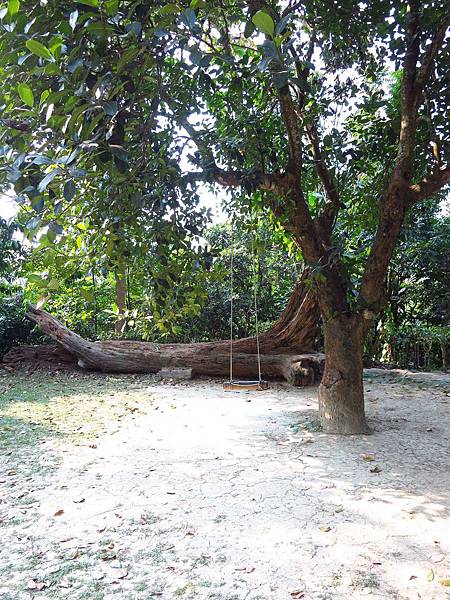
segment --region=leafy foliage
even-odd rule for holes
[[[32,333],[33,325],[26,321],[23,300],[23,290],[18,279],[20,274],[21,265],[25,257],[25,253],[20,243],[14,236],[17,230],[17,224],[7,222],[0,218],[0,358],[14,345],[22,343],[31,343],[39,338]]]

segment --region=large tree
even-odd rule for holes
[[[358,433],[366,431],[362,375],[363,344],[374,318],[385,304],[385,276],[407,212],[424,199],[440,191],[450,178],[444,158],[447,107],[445,34],[449,23],[446,2],[370,0],[366,2],[264,1],[150,3],[145,1],[83,0],[71,4],[54,1],[22,10],[18,0],[11,0],[3,11],[3,123],[10,133],[4,153],[14,165],[8,177],[52,225],[57,228],[59,219],[53,212],[64,184],[66,203],[74,197],[80,207],[95,201],[85,193],[86,185],[113,188],[133,187],[145,173],[153,179],[157,192],[148,214],[165,204],[168,216],[181,209],[186,224],[192,211],[189,197],[205,182],[229,188],[236,208],[250,202],[254,210],[269,210],[298,245],[309,270],[309,281],[322,315],[326,359],[325,370],[319,390],[320,417],[325,432]],[[359,211],[367,211],[366,223],[374,225],[358,250],[359,260],[352,265],[340,242],[347,229],[362,219]],[[392,107],[391,72],[397,82],[397,106]],[[379,161],[367,162],[369,152],[379,153]],[[67,183],[77,177],[79,194]],[[29,228],[39,225],[33,216]]]

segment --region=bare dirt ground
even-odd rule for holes
[[[200,381],[174,385],[158,383],[149,376],[129,377],[74,374],[4,374],[0,380],[0,599],[136,600],[181,599],[247,600],[320,599],[438,600],[450,597],[450,457],[450,375],[369,370],[365,377],[369,421],[375,433],[369,436],[349,437],[326,436],[316,428],[316,388],[294,389],[275,383],[267,393],[223,393],[220,382]]]

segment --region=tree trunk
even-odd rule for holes
[[[360,315],[341,315],[324,323],[325,359],[325,369],[319,389],[319,418],[324,431],[328,433],[345,434],[354,434],[369,433],[365,418],[363,383],[363,358],[364,326]]]
[[[225,341],[191,344],[165,344],[159,345],[152,343],[116,340],[101,342],[91,342],[71,331],[51,315],[42,310],[30,307],[27,314],[30,319],[39,324],[42,331],[54,339],[59,345],[76,358],[79,366],[87,369],[108,372],[133,373],[156,373],[163,369],[186,368],[192,369],[192,375],[229,376],[229,344]],[[261,368],[263,377],[269,379],[285,379],[293,385],[311,385],[319,379],[323,368],[324,356],[317,353],[301,353],[285,348],[283,352],[275,350],[261,354]],[[255,379],[258,375],[257,356],[250,352],[244,352],[234,349],[233,356],[233,373],[236,378]]]

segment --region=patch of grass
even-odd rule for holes
[[[146,554],[146,559],[150,559],[153,563],[157,564],[166,562],[166,558],[165,553],[168,552],[163,549],[165,548],[162,544],[158,544]]]
[[[357,571],[355,575],[352,579],[351,584],[353,587],[362,588],[378,588],[380,585],[379,577],[376,573],[370,572]]]
[[[322,431],[322,427],[317,417],[315,416],[306,416],[301,422],[289,425],[289,428],[294,435],[302,431],[306,431],[314,433]]]
[[[87,442],[96,437],[109,431],[112,426],[117,427],[117,422],[130,415],[144,411],[152,404],[152,395],[148,390],[149,376],[130,377],[87,374],[61,373],[57,375],[37,372],[31,375],[15,374],[6,376],[0,380],[0,448],[14,448],[35,445],[44,438],[53,438],[64,437],[75,443],[80,441]]]
[[[181,597],[186,595],[189,594],[193,594],[195,590],[194,586],[190,581],[183,586],[181,586],[175,589],[173,593],[173,596],[177,597]]]
[[[342,581],[342,574],[339,572],[333,572],[331,576],[331,578],[330,585],[333,587],[337,587],[341,585]]]
[[[226,515],[222,514],[218,514],[213,520],[214,523],[219,523],[225,520],[226,520]]]
[[[161,520],[161,519],[162,518],[155,514],[150,511],[147,510],[142,513],[139,521],[136,521],[136,524],[141,525],[150,525],[156,523]]]
[[[17,498],[16,503],[22,505],[29,505],[34,503],[37,502],[37,499],[32,496],[23,496],[25,497]]]
[[[209,556],[201,555],[201,556],[194,558],[192,562],[192,567],[195,568],[202,566],[205,566],[209,564],[211,559]]]
[[[86,570],[91,567],[91,563],[85,559],[80,560],[62,561],[60,566],[58,570],[51,574],[46,578],[55,582],[56,582],[63,577],[72,576],[67,578],[71,581],[74,580],[72,574],[81,570]]]

